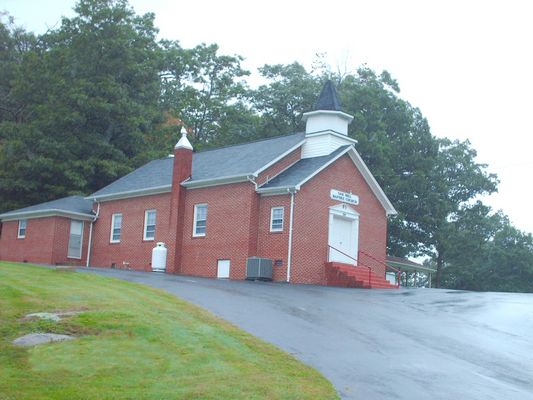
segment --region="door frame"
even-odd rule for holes
[[[333,230],[334,222],[335,217],[340,218],[351,221],[352,226],[351,227],[353,233],[354,231],[353,243],[354,241],[354,253],[355,265],[357,265],[359,242],[359,218],[360,214],[354,209],[346,204],[341,204],[329,207],[329,215],[328,238],[328,245],[331,245],[332,234]],[[333,261],[331,255],[331,250],[328,246],[328,253],[327,255],[328,261]]]

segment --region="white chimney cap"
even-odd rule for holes
[[[181,137],[177,144],[175,145],[175,149],[182,148],[193,150],[193,148],[190,142],[187,137],[187,131],[184,126],[182,126],[181,131]]]

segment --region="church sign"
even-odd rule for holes
[[[343,192],[333,189],[331,189],[330,194],[331,199],[350,204],[357,205],[359,204],[359,197],[356,195],[349,193]]]

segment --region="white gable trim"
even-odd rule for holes
[[[253,173],[253,174],[256,178],[259,174],[278,162],[285,157],[300,147],[305,143],[305,139],[304,139],[291,148],[274,159]]]
[[[355,165],[378,200],[386,211],[386,215],[396,215],[397,211],[396,210],[382,189],[379,185],[358,153],[353,146],[350,146],[328,162],[298,183],[295,187],[296,190],[300,190],[302,185],[303,185],[334,162],[347,153]],[[280,194],[289,189],[286,187],[277,187],[273,188],[258,189],[257,192],[265,195],[268,194]]]
[[[363,176],[363,177],[386,211],[386,215],[396,215],[397,211],[396,210],[378,183],[359,154],[356,149],[352,147],[350,152],[348,153],[350,157]]]

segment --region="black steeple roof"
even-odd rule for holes
[[[331,80],[327,80],[324,85],[317,101],[315,104],[314,111],[320,110],[337,111],[341,111],[341,105],[337,95],[335,87]]]

